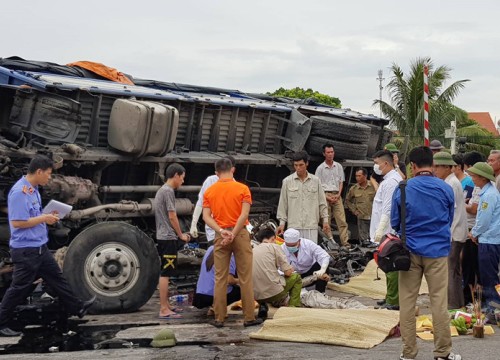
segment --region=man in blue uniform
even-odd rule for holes
[[[55,292],[68,313],[83,317],[96,298],[83,302],[75,297],[69,285],[62,275],[61,270],[47,247],[48,237],[46,224],[52,225],[59,220],[57,214],[42,214],[41,198],[38,189],[39,185],[43,186],[47,184],[51,176],[54,161],[44,156],[37,156],[29,163],[28,174],[20,179],[11,189],[8,196],[8,213],[11,236],[10,241],[11,257],[14,265],[13,280],[2,301],[0,307],[0,336],[17,336],[21,334],[7,327],[16,306],[23,302],[33,289],[33,282],[41,277]]]

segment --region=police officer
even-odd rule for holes
[[[21,334],[11,329],[7,325],[11,318],[16,307],[23,302],[33,289],[33,282],[41,277],[55,292],[68,313],[83,317],[96,298],[84,302],[76,298],[67,282],[62,275],[61,270],[47,247],[48,237],[46,224],[52,225],[59,220],[57,214],[42,214],[41,198],[37,186],[44,186],[50,181],[54,161],[44,156],[37,156],[29,163],[28,174],[20,179],[11,189],[8,196],[8,213],[11,236],[10,241],[11,257],[14,265],[14,269],[12,282],[3,299],[0,306],[0,336],[17,336]]]

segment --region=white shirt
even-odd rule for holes
[[[467,216],[465,207],[465,203],[463,200],[463,190],[462,186],[460,182],[452,172],[444,181],[451,186],[453,190],[455,200],[454,211],[454,216],[451,228],[452,240],[459,242],[465,242],[467,238],[468,233],[467,224]]]
[[[289,262],[293,267],[297,273],[301,274],[305,273],[310,270],[313,265],[317,263],[321,266],[329,263],[330,259],[330,255],[322,248],[311,240],[300,238],[300,243],[298,252],[296,253],[297,255],[290,253],[287,248],[285,243],[281,245],[284,252]]]
[[[334,161],[331,167],[324,162],[318,166],[316,170],[315,175],[319,177],[324,191],[329,191],[327,192],[335,191],[339,191],[341,182],[342,184],[345,180],[345,176],[343,168],[339,163]]]
[[[475,186],[472,193],[471,197],[469,200],[469,204],[479,204],[480,198],[479,194],[482,188]],[[474,214],[466,213],[467,219],[467,224],[468,228],[470,228],[474,227],[476,218],[476,214]]]
[[[212,175],[208,177],[207,177],[204,182],[203,181],[202,187],[198,195],[198,200],[196,204],[196,206],[203,207],[203,200],[205,191],[211,186],[219,180],[219,177],[216,175]],[[215,231],[212,229],[207,225],[205,225],[205,230],[207,241],[213,241],[215,238]]]
[[[399,173],[395,170],[392,170],[386,174],[377,191],[373,203],[370,227],[370,238],[373,243],[375,240],[375,234],[381,220],[382,215],[386,215],[390,219],[392,200],[393,193],[401,181],[403,180]],[[384,234],[391,232],[390,220],[384,230]]]

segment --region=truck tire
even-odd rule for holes
[[[306,145],[306,149],[310,155],[322,155],[323,151],[322,146],[326,143],[333,143],[335,150],[335,159],[342,159],[361,160],[365,159],[367,154],[368,148],[368,144],[359,144],[349,143],[341,141],[333,140],[322,137],[314,136],[310,136]]]
[[[105,313],[128,312],[136,311],[150,299],[157,287],[160,268],[160,261],[154,241],[138,228],[127,223],[121,222],[106,222],[93,225],[87,228],[75,237],[71,243],[66,254],[63,269],[64,275],[72,287],[76,296],[84,301],[96,295],[97,299],[90,309],[91,314]]]
[[[371,131],[370,127],[359,122],[341,119],[325,116],[312,116],[311,118],[312,122],[311,135],[315,135],[336,140],[344,141],[352,143],[358,143],[363,144],[369,142]]]

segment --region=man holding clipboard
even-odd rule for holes
[[[50,181],[54,161],[44,156],[37,156],[30,161],[27,175],[22,177],[11,189],[8,196],[8,213],[11,236],[9,243],[14,269],[12,282],[3,299],[0,306],[0,336],[17,336],[21,333],[11,330],[8,325],[16,306],[22,304],[32,290],[32,285],[34,281],[41,277],[56,293],[61,303],[70,314],[83,317],[95,300],[95,297],[85,302],[75,297],[69,285],[63,276],[61,270],[47,247],[48,237],[46,224],[52,225],[60,220],[56,212],[46,214],[42,213],[41,198],[37,186],[44,186]]]

